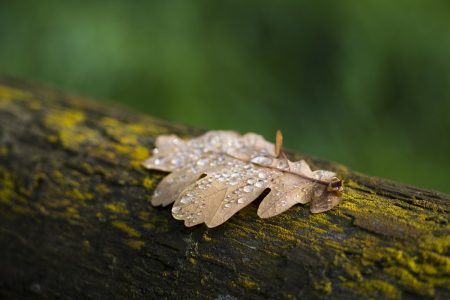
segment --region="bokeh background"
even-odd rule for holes
[[[190,1],[59,1],[41,0],[37,1],[0,1],[0,73],[40,82],[87,96],[117,101],[135,109],[180,123],[208,129],[235,129],[243,132],[254,131],[271,138],[278,127],[283,130],[287,147],[343,163],[359,171],[450,193],[450,1],[387,0],[301,1],[210,0]]]

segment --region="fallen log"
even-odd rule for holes
[[[296,153],[289,154],[296,159],[304,158],[313,167],[333,170],[346,181],[342,204],[329,212],[312,215],[307,207],[298,205],[281,215],[268,219],[259,219],[256,214],[257,204],[249,205],[220,227],[209,229],[204,225],[188,228],[172,217],[169,208],[155,208],[148,204],[152,191],[166,173],[144,170],[139,164],[150,155],[156,135],[173,133],[186,137],[198,135],[200,131],[125,110],[109,103],[92,101],[10,78],[0,77],[0,296],[7,299],[38,298],[100,298],[255,299],[278,298],[284,299],[317,298],[349,299],[354,298],[431,298],[450,299],[450,196],[356,173],[341,165]]]

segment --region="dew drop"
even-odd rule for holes
[[[181,162],[181,160],[177,158],[175,158],[171,160],[171,164],[174,165],[179,165]]]
[[[323,194],[323,190],[322,189],[318,189],[314,191],[314,195],[315,197],[319,197]]]
[[[278,163],[278,168],[283,169],[285,170],[289,168],[289,164],[288,164],[287,160],[283,159],[281,160],[279,160]]]
[[[239,204],[241,204],[245,203],[245,198],[242,197],[238,199],[237,202]]]
[[[259,171],[258,176],[260,179],[265,179],[267,177],[266,173],[262,172],[260,172]]]
[[[250,161],[253,163],[266,166],[271,165],[271,164],[273,160],[271,158],[264,156],[256,156]]]
[[[172,215],[175,219],[179,220],[183,220],[184,216],[184,214],[173,213]]]
[[[232,205],[228,203],[227,203],[225,205],[224,203],[224,208],[228,208]]]
[[[253,191],[253,186],[249,185],[248,185],[244,187],[243,190],[244,192],[249,193]]]
[[[154,160],[155,165],[160,165],[164,163],[165,159],[163,158],[158,158]]]
[[[209,160],[205,158],[206,159],[200,159],[199,162],[198,160],[196,164],[199,166],[204,166],[208,164]]]
[[[180,201],[180,203],[185,204],[190,203],[192,200],[192,198],[185,196],[183,196]]]
[[[263,180],[259,180],[255,183],[255,187],[260,188],[264,186],[264,181]]]

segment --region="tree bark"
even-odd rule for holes
[[[160,134],[174,133],[186,137],[197,135],[202,132],[137,113],[130,112],[106,102],[96,102],[9,78],[2,77],[0,84],[0,296],[12,299],[35,298],[94,298],[261,299],[272,298],[289,299],[312,298],[348,299],[355,298],[431,298],[450,299],[450,248],[449,224],[450,196],[356,173],[341,165],[296,153],[289,154],[295,159],[304,158],[314,167],[335,170],[346,183],[341,205],[325,213],[312,215],[306,206],[299,205],[274,218],[260,220],[256,214],[256,204],[251,204],[218,228],[208,229],[204,225],[186,229],[183,223],[172,218],[169,208],[155,208],[148,204],[152,191],[165,173],[145,170],[140,166],[141,161],[150,156],[155,137]]]

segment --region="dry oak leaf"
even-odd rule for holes
[[[173,218],[183,220],[188,227],[204,223],[210,228],[222,224],[240,210],[265,193],[265,197],[260,204],[257,212],[259,217],[266,218],[278,215],[298,203],[311,203],[310,212],[317,213],[327,211],[340,203],[343,184],[334,172],[322,170],[312,171],[304,160],[290,162],[282,150],[282,134],[278,131],[275,145],[265,140],[262,136],[252,133],[241,135],[232,131],[210,131],[201,136],[185,141],[174,135],[162,135],[157,137],[156,147],[153,151],[153,156],[142,162],[145,168],[171,172],[157,185],[152,198],[152,206],[166,206],[174,202],[172,209]]]

